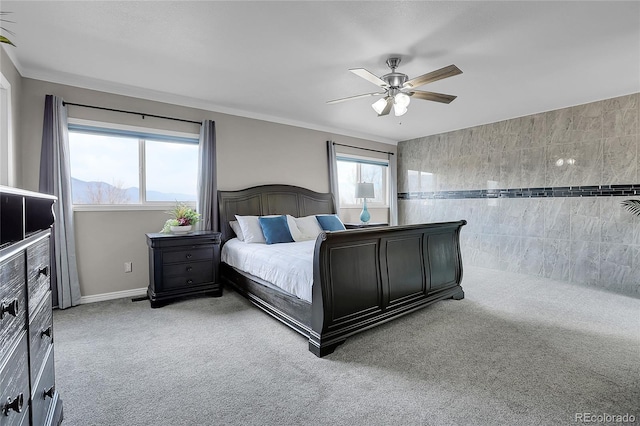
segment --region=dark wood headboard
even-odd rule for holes
[[[218,191],[219,224],[223,242],[235,236],[229,224],[230,221],[235,220],[235,215],[248,215],[259,216],[279,214],[287,214],[297,217],[319,214],[335,213],[334,196],[330,193],[318,193],[305,188],[289,185],[272,184],[274,185],[263,185],[235,191]]]

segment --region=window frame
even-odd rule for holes
[[[126,125],[74,118],[68,118],[68,131],[71,132],[73,127],[80,127],[96,129],[95,135],[119,135],[132,138],[138,137],[138,175],[139,203],[117,204],[72,204],[73,211],[166,211],[175,207],[175,201],[146,201],[146,165],[145,144],[147,139],[139,137],[144,135],[153,137],[150,142],[180,140],[182,143],[199,145],[199,134],[173,131],[160,129]],[[196,201],[184,201],[190,207],[195,208]],[[91,134],[91,131],[85,132]]]
[[[389,181],[390,177],[389,168],[389,160],[361,155],[341,153],[336,153],[336,162],[343,161],[357,163],[356,182],[361,182],[361,165],[364,164],[378,165],[385,168],[384,178],[382,183],[385,202],[382,203],[367,199],[367,206],[370,208],[390,208],[389,197],[390,199],[389,188]],[[362,199],[356,199],[356,204],[340,204],[340,208],[362,208],[363,203]],[[339,175],[335,177],[339,179]]]
[[[0,169],[1,173],[0,178],[0,185],[13,186],[16,184],[16,168],[15,143],[13,135],[12,94],[11,84],[5,76],[0,71]]]

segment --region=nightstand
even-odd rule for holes
[[[216,297],[222,296],[222,285],[219,281],[219,273],[221,233],[209,231],[195,231],[187,234],[172,234],[152,233],[146,234],[147,242],[149,249],[149,285],[147,293],[152,308],[162,307],[168,300],[179,297],[200,294],[206,294]]]
[[[344,223],[346,229],[359,229],[364,228],[379,227],[388,226],[388,223],[374,222],[370,222],[366,224],[358,223]]]

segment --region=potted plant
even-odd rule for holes
[[[640,216],[640,200],[636,199],[628,199],[630,200],[625,200],[620,203],[628,210],[628,211],[637,216]]]
[[[198,222],[200,215],[193,209],[184,203],[176,202],[176,206],[173,210],[166,212],[172,216],[172,218],[167,220],[161,232],[164,233],[186,233],[191,231],[193,226]]]
[[[0,35],[0,43],[5,43],[11,45],[15,47],[15,44],[5,36],[4,35]],[[2,17],[6,15],[12,13],[10,12],[4,12],[0,11],[0,22],[4,22],[13,23],[12,21],[8,21]],[[15,34],[4,27],[0,26],[0,30],[4,31],[12,35],[14,35]]]

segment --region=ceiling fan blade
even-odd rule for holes
[[[393,107],[394,101],[393,97],[389,96],[387,99],[387,103],[385,107],[379,115],[378,113],[378,117],[388,115]]]
[[[385,88],[389,86],[386,82],[367,70],[363,68],[356,68],[348,70],[360,77],[376,85]]]
[[[367,97],[372,96],[380,95],[384,95],[385,93],[386,92],[381,92],[379,93],[370,93],[357,95],[338,99],[332,100],[325,102],[328,104],[333,104],[351,100]]]
[[[454,76],[463,73],[457,66],[453,65],[448,66],[440,69],[423,75],[412,79],[404,83],[403,88],[412,88],[416,87],[432,82],[442,79]]]
[[[414,98],[444,103],[448,104],[452,102],[458,96],[437,93],[433,92],[419,91],[413,91],[411,92],[405,92],[410,96]]]

